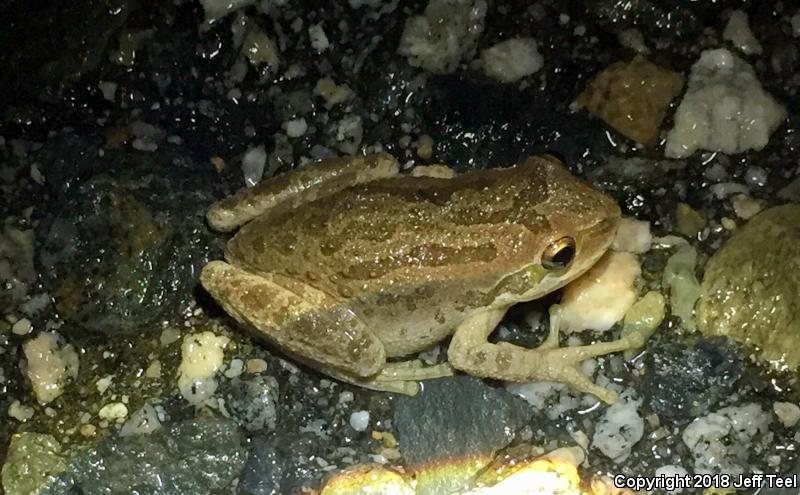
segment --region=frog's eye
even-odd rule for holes
[[[550,270],[555,270],[562,269],[568,266],[574,258],[576,251],[576,244],[574,239],[570,237],[563,237],[547,245],[542,255],[542,264],[545,269]]]

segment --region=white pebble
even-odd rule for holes
[[[285,122],[283,126],[285,130],[288,137],[293,138],[297,138],[303,136],[306,132],[308,128],[307,121],[303,118],[296,119]]]
[[[24,335],[28,334],[32,330],[32,326],[30,320],[26,318],[22,318],[15,323],[12,327],[12,332],[16,335]]]
[[[761,45],[755,37],[750,29],[748,15],[740,9],[732,12],[723,33],[723,39],[729,41],[738,49],[743,53],[747,55],[760,54],[763,50]]]
[[[350,417],[349,423],[353,429],[360,432],[364,431],[369,427],[370,412],[363,410],[361,411],[357,411],[352,413]]]
[[[128,410],[126,405],[120,402],[116,402],[105,405],[98,413],[99,418],[111,421],[111,420],[121,422],[126,418],[128,414]]]
[[[320,51],[326,50],[330,45],[329,41],[324,30],[320,24],[317,24],[309,26],[308,31],[311,45],[315,50]]]
[[[673,478],[677,476],[681,477],[688,476],[688,471],[679,465],[666,465],[660,467],[656,469],[654,473],[656,477]],[[670,491],[664,491],[669,495],[679,494],[684,490],[682,488],[678,488]]]
[[[597,447],[603,454],[616,462],[624,461],[630,454],[632,447],[642,438],[644,431],[644,422],[639,414],[638,407],[642,404],[642,399],[635,399],[623,392],[618,401],[608,408],[597,423],[595,432],[592,441],[593,446]]]
[[[786,402],[775,402],[773,405],[773,409],[780,422],[786,427],[789,428],[794,427],[800,420],[800,407],[794,403]]]
[[[258,183],[262,178],[267,158],[267,154],[263,145],[251,148],[246,151],[242,158],[242,164],[241,166],[246,186],[251,187]]]
[[[622,218],[619,225],[616,236],[612,245],[613,250],[640,254],[649,251],[652,243],[652,236],[649,223],[645,221],[640,221],[633,218]]]
[[[10,404],[7,412],[10,417],[15,419],[21,422],[25,422],[32,418],[34,414],[34,408],[21,404],[19,400],[15,400]]]
[[[117,83],[109,81],[101,81],[97,84],[102,93],[104,98],[105,99],[112,102],[115,100],[115,95],[118,87]]]

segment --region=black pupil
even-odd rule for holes
[[[552,263],[557,266],[564,267],[570,263],[573,258],[575,251],[573,246],[568,245],[564,246],[553,255],[552,259]]]

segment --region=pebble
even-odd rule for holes
[[[775,413],[782,425],[788,428],[794,427],[800,420],[800,407],[794,403],[786,402],[773,402],[773,409]]]
[[[98,414],[99,417],[106,420],[111,420],[115,421],[120,422],[126,418],[128,414],[127,406],[119,401],[114,403],[110,403],[101,408]]]
[[[248,359],[246,363],[246,371],[249,373],[260,373],[266,371],[268,366],[266,361],[262,359],[258,358],[254,358],[252,359]]]
[[[284,128],[288,137],[293,138],[297,138],[303,136],[306,132],[308,128],[307,121],[303,118],[297,118],[299,119],[290,120],[284,123]]]
[[[29,319],[25,318],[22,318],[15,323],[12,327],[12,332],[16,335],[25,335],[29,333],[32,329],[32,325]]]
[[[349,422],[351,427],[355,430],[359,432],[365,431],[369,427],[370,412],[363,410],[361,411],[356,411],[351,414]]]
[[[21,404],[19,400],[15,400],[9,405],[8,412],[8,416],[17,420],[21,422],[25,422],[33,417],[34,413],[34,409],[28,406]]]

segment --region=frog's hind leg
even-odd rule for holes
[[[270,179],[260,182],[253,187],[244,189],[237,194],[213,204],[209,209],[206,215],[209,226],[215,230],[223,232],[231,231],[253,219],[270,211],[278,212],[288,210],[308,202],[331,195],[351,186],[394,176],[399,174],[399,165],[395,158],[390,155],[383,153],[364,156],[342,157],[324,160],[310,167],[302,167]]]
[[[338,300],[321,291],[299,281],[269,274],[256,275],[221,261],[213,261],[204,267],[200,277],[202,285],[223,307],[227,313],[247,328],[254,330],[257,336],[310,366],[326,372],[333,368],[339,373],[328,373],[335,376],[342,374],[357,380],[369,380],[380,373],[386,363],[386,354],[382,343],[368,327],[345,305]]]
[[[383,344],[361,320],[338,301],[325,293],[298,281],[268,274],[255,275],[222,261],[215,261],[208,264],[201,273],[201,284],[223,307],[235,319],[249,329],[255,329],[257,336],[277,347],[296,360],[335,378],[369,389],[413,395],[419,391],[418,380],[444,377],[453,374],[452,368],[448,364],[425,366],[418,360],[387,363]]]
[[[606,403],[614,403],[618,397],[614,391],[598,386],[581,372],[580,363],[586,359],[624,350],[641,347],[644,343],[644,336],[636,332],[614,341],[581,346],[563,348],[557,347],[559,318],[557,309],[551,313],[551,331],[543,346],[535,349],[529,349],[507,343],[492,344],[486,340],[504,315],[507,308],[491,308],[470,316],[457,328],[448,351],[448,359],[454,367],[473,375],[515,382],[542,381],[554,381],[567,384],[582,392],[595,395]]]

